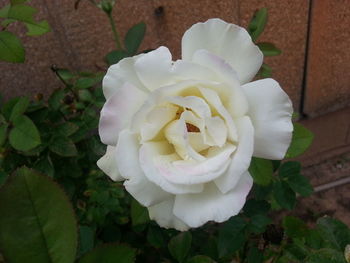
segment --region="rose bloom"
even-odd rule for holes
[[[107,145],[107,152],[96,164],[114,181],[124,181],[125,188],[139,203],[148,208],[150,218],[156,221],[160,226],[184,231],[192,227],[199,227],[209,221],[222,222],[239,213],[253,184],[252,178],[248,171],[252,156],[275,160],[283,158],[290,143],[293,129],[291,118],[293,109],[289,98],[274,79],[252,80],[262,65],[264,55],[253,42],[246,30],[236,25],[227,23],[219,19],[211,19],[204,23],[197,23],[187,30],[182,39],[182,59],[173,62],[171,54],[165,46],[148,53],[124,59],[117,64],[111,66],[103,80],[103,90],[106,100],[100,115],[99,132],[102,142]]]

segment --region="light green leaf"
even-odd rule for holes
[[[257,45],[262,52],[264,56],[276,56],[281,54],[282,52],[281,50],[277,48],[274,44],[266,42],[261,42],[257,44]]]
[[[25,23],[25,26],[26,24],[28,30],[27,35],[30,36],[35,36],[42,35],[46,33],[51,31],[51,29],[47,21],[45,20],[35,23]]]
[[[95,263],[99,262],[104,263],[131,263],[135,262],[136,253],[135,249],[123,244],[104,244],[106,245],[101,245],[93,250],[84,255],[78,262],[79,263]]]
[[[72,140],[66,137],[62,136],[56,136],[58,137],[54,137],[52,141],[49,145],[49,149],[53,152],[61,156],[66,157],[73,157],[77,155],[78,153],[75,145],[72,141]]]
[[[298,156],[302,154],[308,149],[312,142],[314,137],[313,133],[309,130],[298,123],[293,124],[294,128],[293,135],[291,144],[287,152],[285,157],[288,158],[293,158]]]
[[[131,28],[130,28],[125,37],[125,47],[127,50],[129,55],[131,55],[131,56],[136,54],[139,47],[140,46],[145,34],[146,30],[146,24],[142,22],[135,25]]]
[[[287,216],[283,218],[283,223],[282,221],[283,228],[284,228],[287,235],[292,238],[302,238],[308,235],[309,232],[308,229],[307,225],[300,219],[292,216]]]
[[[268,15],[267,10],[266,8],[262,8],[256,12],[250,22],[248,26],[248,31],[254,42],[256,41],[256,40],[261,34],[264,30],[265,26],[267,22]]]
[[[14,175],[10,176],[0,191],[0,250],[1,250],[6,262],[19,263],[45,263],[49,262],[56,263],[71,263],[74,261],[77,247],[77,227],[73,209],[67,197],[60,187],[46,176],[39,175],[32,170],[25,168],[20,168]]]
[[[30,102],[28,97],[19,97],[19,99],[12,109],[12,111],[10,117],[10,121],[14,121],[17,117],[23,114],[27,109],[29,105],[29,101]]]
[[[11,130],[9,134],[9,141],[12,147],[20,151],[28,151],[34,148],[40,144],[41,142],[39,131],[31,119],[24,115],[23,115],[16,117],[13,123],[14,127]]]
[[[253,157],[250,164],[249,171],[254,180],[254,183],[265,186],[270,184],[273,174],[273,166],[271,161],[259,158]]]
[[[169,251],[173,258],[175,258],[179,263],[184,262],[189,252],[191,247],[192,237],[191,233],[187,231],[188,232],[183,232],[177,235],[170,240],[168,246]]]
[[[25,59],[25,51],[23,46],[19,38],[18,38],[13,34],[7,31],[1,31],[0,34],[0,60],[7,61],[5,62],[23,63]]]

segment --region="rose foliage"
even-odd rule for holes
[[[263,63],[263,54],[254,43],[246,30],[236,25],[227,23],[219,19],[211,19],[206,22],[193,25],[182,37],[182,59],[173,62],[171,54],[165,46],[148,53],[124,59],[117,64],[111,66],[103,80],[103,90],[106,100],[101,112],[99,131],[102,142],[108,145],[107,152],[98,162],[98,166],[115,181],[125,180],[124,185],[127,191],[139,202],[148,208],[150,217],[163,227],[184,230],[201,226],[209,221],[222,222],[239,213],[253,184],[253,180],[248,170],[253,156],[267,159],[282,160],[291,142],[293,127],[291,120],[293,110],[291,100],[274,79],[252,80]]]

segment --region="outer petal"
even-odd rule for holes
[[[283,91],[278,83],[272,79],[263,79],[246,84],[242,86],[244,92],[248,100],[250,106],[248,115],[251,117],[255,132],[254,156],[269,159],[283,159],[291,141],[293,128],[291,119],[293,111],[292,104],[287,94]]]
[[[138,142],[136,138],[131,132],[127,130],[123,130],[120,134],[118,144],[116,148],[116,158],[118,167],[121,175],[126,179],[128,179],[124,184],[127,191],[139,202],[144,206],[148,206],[156,204],[161,202],[166,199],[169,199],[172,195],[164,191],[158,186],[148,180],[145,176],[139,164],[138,155],[139,146]]]
[[[203,192],[196,194],[177,195],[175,199],[174,210],[174,215],[191,227],[198,227],[209,221],[222,222],[239,213],[245,202],[247,196],[252,186],[253,181],[250,175],[246,173],[239,181],[236,187],[228,193],[224,194],[221,193],[214,184],[207,184]]]
[[[152,206],[148,208],[150,218],[156,221],[161,227],[168,228],[174,228],[180,231],[185,231],[189,229],[189,226],[188,226],[182,221],[174,215],[173,210],[174,202],[174,198],[171,198],[159,204]]]
[[[148,53],[137,59],[135,63],[135,67],[137,74],[139,78],[148,90],[152,91],[159,88],[164,85],[173,84],[174,82],[171,71],[172,67],[172,57],[170,52],[167,48],[162,46],[155,50]]]
[[[254,145],[254,129],[250,120],[248,117],[245,117],[236,121],[238,131],[239,141],[236,152],[234,154],[230,165],[227,171],[221,176],[215,180],[215,183],[222,193],[226,193],[232,189],[235,188],[240,179],[247,171],[249,167],[253,153]]]
[[[114,181],[121,181],[125,179],[119,174],[119,172],[117,166],[116,155],[116,151],[115,147],[111,146],[107,146],[107,149],[105,155],[100,158],[97,162],[97,166]]]
[[[140,55],[123,59],[118,63],[114,65],[110,66],[103,80],[103,92],[106,99],[108,99],[120,88],[126,83],[129,83],[142,90],[146,91],[146,89],[142,83],[139,79],[136,73],[134,66],[135,60],[143,56],[143,54]]]
[[[185,33],[182,39],[182,59],[191,61],[194,53],[200,49],[205,49],[217,55],[226,60],[238,74],[238,77],[241,83],[245,83],[251,80],[258,71],[262,64],[263,58],[262,52],[259,49],[252,41],[248,33],[245,29],[233,24],[226,23],[220,19],[211,19],[203,23],[198,23],[194,25],[188,30]]]
[[[142,91],[134,86],[130,84],[126,83],[121,88],[114,92],[113,96],[108,99],[101,110],[99,126],[99,132],[101,140],[104,144],[111,145],[116,145],[118,137],[119,132],[127,126],[131,122],[131,118],[142,105],[147,97],[146,93]]]

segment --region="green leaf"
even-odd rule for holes
[[[220,257],[228,256],[238,250],[243,245],[246,240],[244,231],[247,224],[244,219],[238,216],[232,217],[219,228],[218,245],[218,252]]]
[[[192,237],[191,233],[187,231],[188,232],[183,232],[177,235],[170,240],[168,246],[169,251],[173,258],[175,258],[179,263],[184,262],[184,261],[187,256],[189,252],[191,247]]]
[[[309,255],[309,252],[304,245],[294,244],[288,244],[284,249],[283,253],[285,258],[288,259],[287,263],[292,262],[304,263],[305,262],[305,258]]]
[[[333,249],[325,248],[320,250],[319,250],[310,255],[306,260],[305,263],[346,263],[345,257],[344,257],[343,253]]]
[[[10,121],[14,121],[17,117],[23,114],[27,109],[29,105],[29,101],[30,102],[28,97],[19,97],[18,101],[17,102],[12,109],[12,111],[10,117]]]
[[[243,210],[246,215],[250,217],[259,214],[264,214],[268,213],[271,207],[269,203],[267,201],[263,200],[261,200],[249,199],[245,204]]]
[[[71,79],[75,76],[72,72],[66,69],[58,68],[54,68],[55,73],[62,79],[65,81],[67,81]]]
[[[0,9],[0,18],[7,18],[9,9],[10,9],[11,5],[9,4],[7,5],[6,5]],[[4,24],[3,26],[5,26]]]
[[[261,34],[264,30],[265,26],[267,22],[268,15],[267,10],[267,8],[262,8],[256,12],[250,22],[248,26],[248,32],[252,38],[252,39],[255,43],[256,40]]]
[[[131,263],[135,262],[136,253],[135,249],[123,244],[103,244],[105,245],[101,245],[90,252],[89,252],[82,257],[78,262],[79,263],[94,263],[98,262],[105,263]]]
[[[320,231],[317,229],[309,229],[308,235],[306,237],[306,244],[310,247],[314,249],[320,249],[322,247],[323,243],[322,236],[321,238]]]
[[[101,80],[98,78],[93,78],[85,77],[77,80],[74,86],[78,89],[84,89],[92,87]]]
[[[62,105],[65,94],[65,93],[64,89],[59,89],[61,88],[57,89],[53,92],[48,100],[49,107],[54,110],[58,110],[60,107]]]
[[[288,184],[282,181],[278,181],[274,183],[273,188],[273,194],[276,201],[281,207],[286,209],[291,210],[294,208],[296,201],[296,197],[294,192],[288,185]]]
[[[264,56],[276,56],[281,54],[282,52],[281,50],[277,48],[274,44],[266,42],[261,42],[257,44],[257,45],[262,52]]]
[[[313,193],[313,189],[308,179],[302,175],[300,174],[301,168],[301,166],[299,162],[285,162],[287,163],[283,163],[279,171],[279,175],[283,178],[285,179],[288,184],[293,190],[294,191],[302,195],[303,196],[308,196]]]
[[[125,37],[125,47],[127,50],[129,55],[131,55],[131,56],[136,54],[139,47],[140,46],[145,34],[146,30],[146,24],[142,22],[135,25],[129,29]]]
[[[14,175],[10,176],[0,192],[0,250],[1,250],[6,262],[19,263],[44,263],[48,262],[57,263],[71,263],[74,261],[77,247],[77,227],[73,209],[67,197],[60,187],[46,176],[39,175],[32,170],[25,168],[20,168]]]
[[[307,236],[309,232],[308,229],[307,225],[300,219],[292,216],[285,216],[282,223],[283,227],[284,228],[287,235],[292,238],[302,238]]]
[[[89,251],[93,249],[94,245],[94,240],[95,232],[91,227],[85,226],[84,227],[83,225],[79,227],[79,241],[80,239],[79,246],[79,253],[80,255],[84,254]]]
[[[28,151],[34,148],[40,144],[41,144],[40,134],[39,133],[37,128],[30,118],[24,115],[21,115],[16,118],[13,122],[14,127],[11,130],[9,134],[9,141],[12,147],[20,151]]]
[[[27,35],[30,36],[37,36],[42,35],[46,33],[51,31],[51,29],[47,21],[45,20],[42,21],[37,23],[25,23],[25,26],[26,24],[28,30]]]
[[[123,50],[114,50],[110,52],[105,56],[105,61],[106,61],[108,65],[112,65],[117,63],[124,58],[128,57],[128,53]]]
[[[255,247],[251,247],[248,252],[247,259],[248,263],[262,263],[263,261],[263,255],[261,251],[256,247],[254,246]]]
[[[249,171],[254,180],[254,183],[265,186],[270,184],[273,174],[273,166],[271,161],[259,158],[253,157],[249,168]]]
[[[70,157],[77,156],[77,152],[78,153],[75,145],[72,141],[72,140],[66,137],[62,136],[56,136],[52,139],[54,140],[49,144],[49,149],[53,152],[61,156],[66,157]]]
[[[267,225],[268,225],[273,221],[268,217],[266,216],[261,214],[257,214],[257,215],[252,216],[250,222],[248,226],[248,229],[252,232],[256,234],[259,234],[265,232]]]
[[[155,227],[151,225],[150,226],[147,233],[147,241],[153,246],[157,248],[163,247],[166,243],[165,239],[163,235],[163,231],[158,227]]]
[[[90,91],[86,89],[82,90],[80,90],[78,91],[78,95],[80,100],[86,102],[91,102],[93,99],[93,97]]]
[[[6,123],[1,123],[0,126],[0,147],[5,143],[7,136],[8,124]]]
[[[317,229],[318,229],[321,236],[324,241],[327,242],[327,247],[336,249],[343,252],[347,244],[350,244],[350,231],[348,227],[343,223],[335,219],[333,219],[329,217],[323,217],[317,220]]]
[[[54,177],[54,173],[55,173],[53,164],[51,158],[48,156],[44,156],[41,158],[35,163],[34,168],[35,169],[52,178]]]
[[[3,185],[8,177],[8,174],[5,172],[0,170],[0,187]]]
[[[287,152],[285,157],[288,158],[293,158],[298,156],[302,154],[308,149],[312,142],[314,137],[313,133],[309,130],[298,123],[294,123],[293,125],[294,127],[292,141],[290,146]]]
[[[146,223],[150,221],[147,208],[141,205],[134,199],[133,199],[131,203],[131,215],[132,225],[134,226],[141,225]]]
[[[186,263],[215,263],[215,261],[209,257],[207,256],[201,255],[197,255],[189,259]]]
[[[268,78],[272,76],[272,68],[266,64],[264,63],[263,63],[258,73],[258,77],[259,76],[263,78]]]
[[[23,46],[19,38],[17,38],[14,34],[7,31],[1,31],[0,34],[0,60],[7,61],[5,62],[23,63],[25,59],[25,51]]]
[[[11,4],[11,5],[15,5],[24,3],[28,1],[29,0],[10,0]]]
[[[79,126],[71,122],[64,122],[64,123],[58,126],[56,131],[63,136],[67,137],[75,133],[79,128]]]

